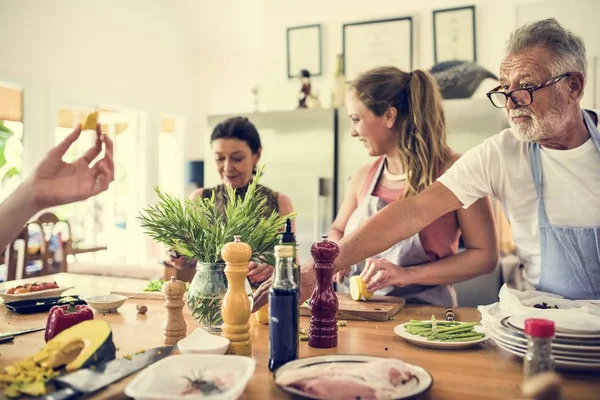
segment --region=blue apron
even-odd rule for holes
[[[546,214],[542,192],[542,172],[540,146],[536,143],[530,143],[528,153],[538,201],[538,217],[541,257],[541,273],[537,290],[561,295],[569,299],[600,299],[600,227],[578,228],[559,227],[550,224]],[[596,147],[600,152],[600,134],[596,126],[584,110],[584,119],[591,137]],[[597,204],[590,204],[590,207],[598,207]],[[591,182],[590,184],[600,184],[599,182]],[[589,166],[594,169],[600,166]]]

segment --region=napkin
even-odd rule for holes
[[[528,318],[543,318],[555,321],[556,331],[577,331],[593,333],[600,333],[600,300],[569,300],[554,294],[534,290],[520,291],[509,288],[505,283],[499,291],[499,302],[478,307],[482,317],[481,322],[484,327],[498,326],[503,318],[514,315],[524,316]],[[558,306],[558,309],[536,309],[532,305],[544,302],[551,306]]]

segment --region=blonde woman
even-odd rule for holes
[[[369,155],[378,157],[374,163],[362,167],[352,179],[339,212],[329,231],[330,240],[339,241],[356,229],[365,220],[396,199],[413,197],[437,180],[460,156],[449,148],[446,142],[446,129],[441,96],[434,79],[426,72],[418,69],[410,74],[393,67],[381,67],[363,73],[351,84],[346,103],[351,122],[351,135],[363,143]],[[407,297],[408,301],[447,306],[457,305],[453,284],[493,271],[497,263],[498,253],[490,201],[483,197],[471,207],[446,214],[413,236],[397,243],[387,250],[336,274],[336,281],[343,282],[344,276],[360,274],[369,290],[383,294]],[[466,250],[457,254],[458,243],[461,233]]]

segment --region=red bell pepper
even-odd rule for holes
[[[81,322],[87,320],[92,320],[94,316],[92,309],[85,305],[79,305],[73,306],[71,303],[66,305],[54,306],[49,311],[45,332],[45,341],[47,342],[64,330]]]

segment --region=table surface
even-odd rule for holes
[[[439,350],[416,347],[394,334],[393,328],[400,323],[413,319],[430,319],[433,313],[439,319],[444,319],[444,309],[439,307],[408,305],[392,321],[378,322],[348,321],[347,326],[340,327],[338,348],[324,350],[309,347],[307,342],[300,342],[300,357],[333,354],[359,354],[397,358],[424,368],[432,374],[434,383],[430,390],[420,397],[426,399],[521,399],[519,387],[523,377],[521,360],[495,346],[492,340],[472,348],[459,350]],[[150,300],[130,299],[115,313],[96,313],[94,318],[110,322],[119,356],[163,345],[162,330],[167,314],[162,300]],[[246,387],[242,399],[285,399],[290,397],[274,385],[272,376],[267,367],[269,356],[269,337],[268,326],[256,324],[252,315],[251,333],[253,340],[253,359],[257,362],[254,375]],[[61,273],[44,277],[37,277],[38,281],[56,281],[61,286],[74,286],[64,294],[76,294],[87,296],[108,294],[112,291],[141,291],[148,281],[113,277]],[[600,373],[560,372],[563,379],[563,399],[600,399]],[[38,351],[44,346],[43,331],[16,336],[14,343],[0,344],[0,367],[4,367]],[[44,326],[47,314],[17,315],[3,307],[0,311],[0,333]],[[122,392],[132,376],[98,393],[95,399],[110,399],[127,398]],[[475,308],[456,308],[457,319],[463,321],[478,321],[481,317]],[[188,310],[184,307],[188,335],[197,327]],[[1,283],[0,289],[7,289],[32,279]],[[146,315],[137,314],[136,303],[143,303],[149,308]],[[309,320],[303,317],[300,325],[307,329]]]

